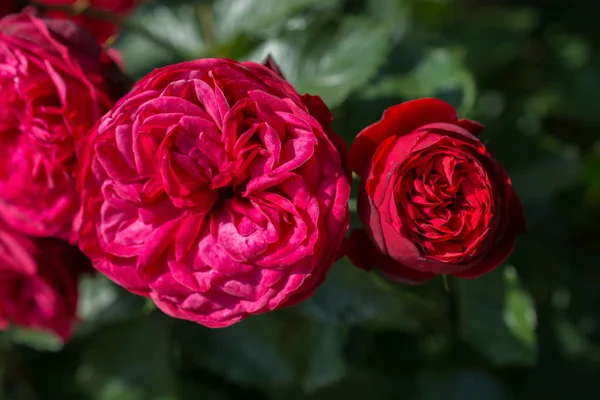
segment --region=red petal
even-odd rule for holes
[[[509,257],[513,250],[515,245],[515,238],[512,234],[508,234],[502,241],[490,249],[490,253],[482,261],[475,266],[461,272],[454,273],[453,275],[460,278],[476,278],[490,272],[500,265]]]
[[[275,61],[273,57],[269,54],[262,62],[261,64],[277,74],[278,75],[285,80],[285,77],[282,72],[279,66]]]
[[[324,131],[329,139],[339,152],[345,170],[348,177],[351,178],[351,172],[347,164],[348,156],[348,145],[345,140],[331,129],[330,125],[333,120],[330,110],[319,96],[305,94],[301,96],[302,101],[305,105],[310,113],[322,126]]]
[[[478,136],[482,133],[485,128],[485,125],[475,121],[467,119],[462,119],[458,121],[458,126],[459,126],[468,131],[472,134],[477,137]]]
[[[354,265],[362,269],[369,271],[372,269],[378,270],[383,276],[395,282],[414,285],[424,283],[436,277],[436,274],[420,272],[406,267],[378,251],[376,247],[373,245],[364,229],[355,229],[351,234],[349,238],[345,240],[344,246],[346,254]]]
[[[361,176],[378,145],[390,136],[408,134],[424,125],[437,122],[457,123],[457,117],[456,110],[449,104],[441,100],[430,98],[425,98],[406,102],[393,106],[385,110],[381,120],[364,129],[358,134],[351,147],[349,154],[349,162],[352,170]]]

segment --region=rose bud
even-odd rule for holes
[[[64,340],[69,339],[73,331],[78,297],[77,288],[78,277],[90,267],[89,262],[77,248],[55,239],[34,239],[23,236],[0,225],[0,329],[6,329],[12,324],[22,327],[42,329],[53,332]]]
[[[140,0],[35,0],[35,3],[41,6],[50,7],[46,13],[47,16],[58,19],[71,19],[91,33],[99,43],[104,44],[118,32],[118,27],[113,22],[85,14],[85,9],[89,8],[119,17],[126,17],[140,2]],[[73,11],[82,10],[77,16],[64,10],[56,9],[52,9],[53,5],[61,7],[69,6],[73,7]]]
[[[224,59],[204,59],[169,66],[156,70],[145,77],[113,108],[91,132],[82,149],[78,189],[82,196],[83,212],[79,246],[92,260],[97,269],[128,290],[151,298],[161,310],[174,317],[194,321],[209,327],[226,327],[251,315],[293,305],[309,297],[323,281],[334,260],[349,224],[348,203],[350,184],[343,167],[337,140],[328,125],[332,117],[321,100],[311,96],[300,97],[289,83],[269,68],[253,62],[241,63]]]
[[[504,261],[514,249],[516,235],[525,232],[525,219],[521,205],[502,166],[492,157],[477,137],[484,127],[476,122],[458,118],[455,109],[450,105],[437,99],[422,99],[407,102],[388,108],[380,121],[366,128],[358,135],[349,152],[350,168],[362,178],[358,201],[358,213],[365,228],[353,231],[345,246],[346,253],[355,265],[368,270],[375,269],[394,281],[415,284],[422,283],[440,274],[451,274],[461,278],[475,278],[492,270]]]
[[[14,229],[28,235],[57,237],[74,241],[73,221],[80,204],[75,187],[75,175],[77,164],[75,153],[78,143],[99,118],[107,111],[129,86],[115,65],[89,34],[70,21],[44,20],[28,14],[16,14],[0,19],[0,80],[2,88],[0,95],[0,216]]]

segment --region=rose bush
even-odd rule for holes
[[[377,269],[388,278],[407,283],[421,283],[441,274],[451,274],[463,278],[474,278],[492,270],[506,259],[514,248],[516,235],[525,231],[525,220],[521,205],[502,166],[492,158],[477,137],[484,127],[476,122],[464,119],[459,120],[453,107],[443,101],[432,99],[421,99],[400,104],[386,110],[381,120],[360,132],[350,150],[349,157],[351,169],[362,177],[358,203],[358,213],[365,228],[353,231],[346,245],[348,255],[355,265],[367,269]]]
[[[89,7],[115,15],[124,16],[131,12],[140,1],[138,0],[42,0],[36,0],[36,3],[45,6],[60,6]],[[118,28],[113,22],[105,20],[87,15],[71,15],[67,12],[59,10],[49,10],[46,14],[50,17],[60,19],[68,18],[74,21],[87,30],[97,39],[99,43],[103,44],[114,35],[118,32]]]
[[[81,173],[77,181],[83,207],[80,247],[92,260],[97,269],[132,292],[152,298],[159,308],[171,316],[194,321],[209,327],[226,327],[250,315],[296,304],[310,296],[323,280],[334,260],[349,223],[348,202],[350,187],[336,143],[340,143],[328,126],[332,116],[319,98],[306,95],[302,97],[277,72],[257,63],[243,63],[222,59],[205,59],[161,68],[144,77],[101,121],[90,134],[81,151]]]
[[[77,248],[55,239],[33,239],[17,234],[0,223],[0,329],[5,329],[11,324],[22,327],[43,329],[53,332],[65,340],[71,336],[76,318],[77,294],[77,281],[80,275],[91,268],[88,261]]]
[[[25,13],[8,16],[0,20],[0,82],[3,90],[0,94],[0,215],[12,228],[29,235],[58,237],[74,241],[73,221],[80,204],[75,188],[76,157],[75,152],[77,144],[94,124],[128,88],[127,83],[115,65],[89,34],[70,21],[43,19]]]

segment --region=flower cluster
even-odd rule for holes
[[[89,130],[98,120],[128,89],[128,81],[108,55],[90,34],[69,20],[41,18],[30,10],[19,14],[10,14],[0,20],[0,150],[0,246],[5,254],[0,257],[0,326],[10,321],[18,325],[45,327],[66,338],[70,332],[75,308],[77,274],[70,272],[79,265],[73,264],[74,257],[61,255],[74,251],[61,250],[67,243],[58,244],[59,240],[73,244],[77,242],[78,232],[77,224],[80,202],[75,183],[78,167],[76,151]]]
[[[0,237],[0,329],[12,324],[49,330],[68,339],[76,319],[77,279],[91,261],[94,268],[131,292],[151,299],[166,314],[210,327],[226,327],[250,316],[297,304],[313,295],[338,257],[347,256],[359,268],[378,271],[394,281],[415,285],[445,274],[471,279],[496,268],[511,254],[517,235],[526,231],[523,211],[503,167],[492,158],[478,138],[484,127],[476,122],[458,118],[453,106],[434,98],[410,101],[387,109],[380,121],[360,131],[348,152],[346,142],[331,129],[332,115],[320,97],[298,94],[270,57],[263,64],[222,59],[203,59],[157,68],[132,87],[102,45],[116,32],[114,26],[79,14],[73,21],[61,6],[74,3],[68,0],[41,1],[45,15],[31,9],[0,18]],[[352,172],[361,177],[357,210],[362,226],[348,233],[350,217],[349,202]],[[136,2],[90,0],[85,6],[126,14]],[[5,13],[17,11],[7,3]]]

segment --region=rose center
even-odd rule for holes
[[[222,187],[217,190],[218,198],[213,207],[216,209],[223,209],[227,201],[232,199],[236,196],[236,192],[233,188],[233,187],[228,186],[226,187]]]
[[[467,154],[431,152],[414,157],[401,174],[401,178],[397,184],[395,192],[399,213],[404,231],[423,252],[433,257],[443,254],[454,254],[453,259],[444,261],[457,261],[469,252],[470,245],[480,240],[487,224],[484,217],[490,207],[489,188],[486,175],[478,162]]]

